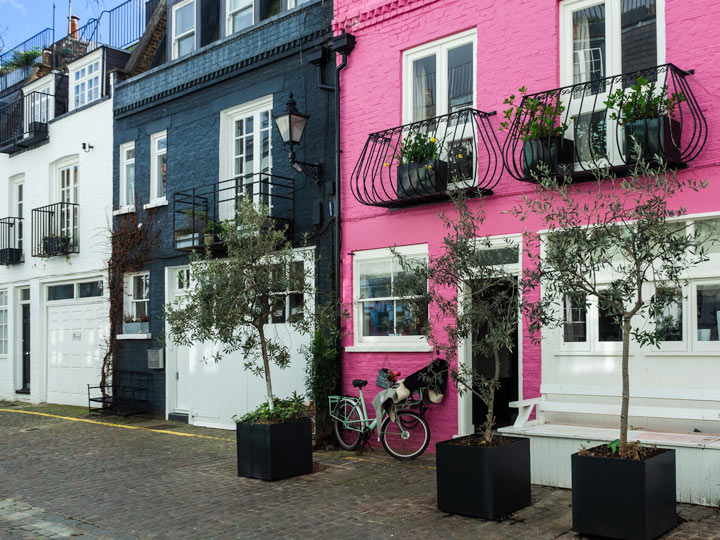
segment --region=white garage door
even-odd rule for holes
[[[87,384],[98,384],[107,334],[107,321],[108,311],[106,302],[86,302],[76,301],[71,304],[48,306],[48,340],[47,344],[48,368],[47,401],[51,403],[87,406]]]

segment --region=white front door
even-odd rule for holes
[[[189,351],[188,347],[177,347],[169,335],[166,338],[166,349],[168,357],[167,370],[167,381],[168,387],[174,389],[174,397],[169,397],[170,401],[168,406],[171,412],[187,414],[189,410],[189,400],[192,389],[190,372]],[[189,284],[189,267],[168,268],[168,301],[183,297]],[[171,358],[174,362],[170,362]]]

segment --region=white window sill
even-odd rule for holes
[[[168,205],[168,202],[166,198],[161,198],[163,199],[159,199],[153,200],[143,206],[144,209],[148,209],[166,206]]]
[[[135,211],[135,207],[134,205],[132,206],[124,206],[120,208],[117,210],[113,211],[113,216],[123,215],[125,214],[134,213]]]
[[[139,333],[135,334],[118,334],[116,337],[117,340],[147,340],[152,339],[152,334],[148,333]]]
[[[365,343],[352,346],[345,347],[345,352],[432,352],[433,348],[432,346],[426,343]]]

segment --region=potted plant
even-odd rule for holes
[[[479,398],[486,407],[483,423],[479,421],[474,434],[436,443],[437,475],[437,504],[441,511],[491,519],[496,519],[531,504],[530,461],[529,439],[499,436],[494,430],[496,418],[496,392],[500,385],[501,355],[516,348],[520,297],[518,279],[492,258],[500,249],[517,251],[518,247],[510,244],[498,246],[488,237],[478,234],[487,216],[481,208],[475,212],[468,208],[464,194],[460,191],[452,194],[454,217],[440,216],[447,232],[443,242],[444,252],[430,257],[427,264],[408,259],[395,251],[403,271],[394,286],[399,296],[410,298],[411,312],[426,318],[429,304],[436,306],[434,324],[421,324],[423,331],[436,350],[444,351],[451,368],[450,373],[459,393],[470,392]],[[458,362],[458,344],[466,340],[472,345],[472,356],[483,355],[489,360],[489,372]],[[467,291],[462,297],[455,295],[448,296],[448,291]]]
[[[61,235],[52,234],[43,237],[43,249],[45,256],[54,256],[69,253],[70,249],[70,244],[71,238],[67,235]]]
[[[149,318],[147,315],[143,315],[136,317],[127,314],[123,319],[123,334],[145,334],[149,333]]]
[[[264,228],[269,218],[269,209],[263,205],[256,205],[250,198],[239,200],[233,219],[217,224],[219,239],[227,249],[227,257],[220,259],[207,256],[198,252],[191,255],[191,281],[193,285],[183,297],[164,307],[170,336],[177,345],[190,346],[196,343],[212,342],[218,344],[210,359],[219,362],[226,356],[239,351],[243,355],[244,367],[264,380],[267,401],[251,413],[237,419],[238,475],[273,480],[312,472],[312,427],[310,419],[300,414],[305,409],[297,395],[288,400],[278,400],[273,391],[271,372],[271,363],[283,369],[290,364],[291,356],[288,344],[278,335],[266,329],[274,303],[271,299],[281,291],[314,296],[312,273],[314,268],[312,251],[295,251],[282,228]],[[315,315],[307,310],[302,316],[293,318],[286,323],[302,335],[314,329]]]
[[[410,131],[402,142],[396,156],[399,163],[397,170],[397,194],[399,198],[412,198],[439,193],[443,193],[447,190],[448,172],[448,163],[438,159],[439,147],[436,138],[420,132]]]
[[[651,160],[657,155],[667,162],[675,164],[681,162],[681,151],[680,147],[682,128],[680,122],[672,118],[675,108],[686,99],[682,92],[669,95],[667,85],[658,88],[657,84],[639,76],[637,82],[628,89],[619,88],[609,96],[604,103],[610,111],[609,116],[624,128],[624,140],[625,158],[627,163],[635,163],[639,156],[634,150],[633,138],[637,141],[646,160]]]
[[[563,176],[573,169],[574,157],[574,142],[564,137],[568,125],[561,120],[566,108],[561,102],[559,93],[553,92],[531,96],[527,95],[527,88],[523,86],[519,90],[522,99],[519,105],[514,104],[518,96],[512,95],[503,101],[510,107],[503,112],[505,119],[500,125],[500,131],[512,131],[512,135],[519,138],[523,143],[522,151],[523,159],[523,174],[526,180],[535,179],[543,174],[543,169],[547,169],[551,175]]]
[[[618,377],[622,389],[618,440],[580,451],[571,457],[573,530],[581,533],[624,539],[652,539],[676,526],[676,491],[675,450],[643,446],[628,440],[630,409],[629,367],[631,340],[638,346],[658,346],[679,322],[671,316],[674,306],[682,302],[682,291],[693,268],[707,259],[702,246],[705,238],[680,218],[685,212],[682,206],[672,207],[685,190],[698,191],[708,185],[647,164],[640,158],[632,173],[610,191],[606,184],[615,181],[608,170],[596,171],[597,188],[580,192],[551,177],[545,177],[534,193],[509,211],[523,221],[532,217],[535,229],[544,230],[540,252],[540,233],[525,232],[525,275],[524,308],[530,333],[565,324],[565,305],[570,301],[587,310],[593,297],[601,311],[611,314],[622,335],[622,349]],[[647,294],[653,286],[656,292]]]

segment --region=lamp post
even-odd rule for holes
[[[307,122],[310,116],[302,113],[298,111],[292,92],[291,92],[287,103],[285,112],[273,116],[275,122],[284,144],[289,145],[289,161],[291,166],[299,173],[303,173],[310,178],[319,181],[321,173],[321,165],[318,163],[310,163],[298,161],[294,150],[294,145],[299,145],[302,139]]]

